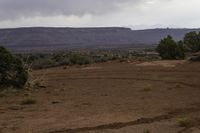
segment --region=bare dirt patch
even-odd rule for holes
[[[101,69],[101,67],[94,67],[90,66],[92,67],[83,67],[82,70],[92,70]]]
[[[117,62],[98,64],[84,67],[71,67],[64,69],[61,67],[35,71],[32,72],[33,78],[43,77],[45,82],[46,88],[41,88],[34,90],[17,92],[11,95],[7,95],[0,98],[0,132],[5,133],[74,133],[78,132],[91,133],[122,133],[142,133],[147,130],[151,132],[174,133],[182,133],[193,132],[195,133],[199,131],[200,101],[200,63],[192,63],[172,62],[172,64],[177,64],[173,67],[160,67],[160,64],[166,64],[161,61],[156,65],[146,65],[142,66],[131,63],[117,63]],[[189,118],[191,122],[188,127],[179,127],[177,120],[179,118]],[[28,97],[30,97],[37,102],[34,104],[24,105],[20,103]]]
[[[145,62],[137,64],[137,66],[155,66],[170,67],[176,67],[178,65],[182,65],[188,62],[188,61],[183,60],[179,60],[177,61],[155,61]]]

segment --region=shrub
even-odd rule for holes
[[[187,47],[189,51],[193,52],[197,52],[200,51],[200,31],[199,33],[195,32],[190,32],[186,34],[184,38],[184,42]]]
[[[147,129],[142,133],[149,133],[151,132]]]
[[[190,125],[190,120],[187,118],[179,118],[178,121],[179,126],[182,127],[186,127]]]
[[[32,99],[34,98],[28,97],[21,102],[22,105],[26,105],[35,104],[36,102],[36,100]]]
[[[94,58],[94,62],[98,63],[103,62],[105,62],[109,60],[108,57],[100,56],[95,56]]]
[[[73,64],[83,65],[92,63],[93,61],[90,57],[76,54],[72,54],[74,55],[70,56],[70,62]]]
[[[172,37],[168,35],[166,38],[162,39],[156,49],[157,53],[158,52],[162,59],[184,59],[185,57],[184,49],[183,44],[181,41],[177,43],[174,41]]]
[[[152,85],[146,85],[143,89],[143,91],[148,92],[152,90]]]
[[[42,69],[50,67],[56,66],[56,62],[55,62],[48,57],[47,57],[43,59],[41,58],[37,59],[39,60],[34,61],[34,63],[33,68],[36,69]]]
[[[24,86],[28,78],[28,74],[24,67],[23,68],[23,64],[21,60],[14,56],[8,51],[3,47],[0,46],[0,86],[7,87],[11,86],[15,87],[19,87],[19,88]]]
[[[179,41],[177,44],[176,49],[176,59],[184,59],[186,55],[185,56],[186,47],[185,49],[183,41]]]

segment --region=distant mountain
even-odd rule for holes
[[[159,29],[137,30],[132,30],[128,28],[117,27],[97,28],[49,28],[36,27],[32,28],[26,28],[4,29],[0,29],[0,44],[6,47],[11,50],[23,52],[36,50],[40,51],[45,50],[53,50],[72,49],[95,48],[114,48],[136,47],[144,45],[148,45],[157,44],[160,40],[162,38],[168,35],[172,35],[175,40],[181,40],[186,33],[192,31],[200,31],[200,29]]]

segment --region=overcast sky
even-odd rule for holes
[[[47,27],[51,26],[58,27],[90,27],[121,26],[130,27],[134,29],[156,28],[163,27],[180,28],[184,27],[187,28],[200,28],[200,0],[0,0],[0,28],[22,27],[37,26],[43,26]]]

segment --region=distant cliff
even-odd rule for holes
[[[185,33],[192,31],[200,31],[200,29],[160,29],[138,30],[132,30],[128,28],[113,27],[103,28],[48,28],[36,27],[34,28],[27,28],[5,29],[0,29],[0,44],[6,47],[11,50],[15,51],[46,50],[76,49],[83,48],[108,48],[129,47],[133,47],[141,45],[149,45],[158,43],[160,39],[168,35],[172,35],[176,40],[182,39]]]

